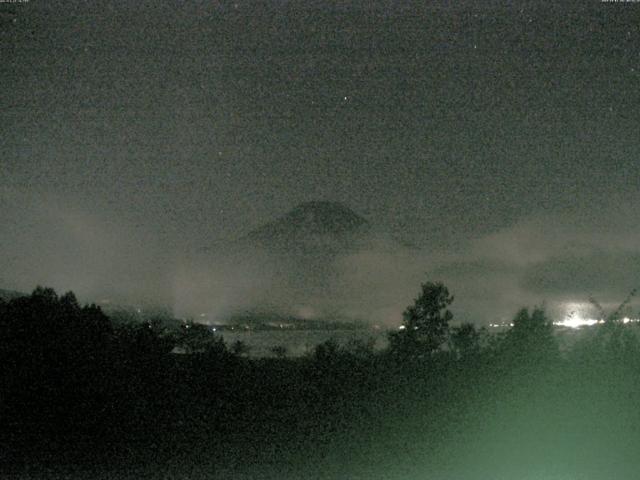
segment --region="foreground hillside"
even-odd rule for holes
[[[31,296],[0,303],[0,326],[3,338],[0,367],[3,396],[0,432],[0,464],[4,478],[138,478],[391,479],[634,478],[640,464],[635,447],[640,440],[640,419],[636,400],[640,394],[640,348],[630,333],[636,327],[608,323],[561,356],[541,311],[519,313],[507,335],[474,341],[473,329],[450,329],[451,350],[427,352],[409,337],[394,338],[386,351],[375,352],[365,344],[355,343],[342,347],[326,341],[305,358],[250,359],[231,350],[219,339],[209,342],[186,331],[183,338],[168,337],[152,325],[114,326],[95,306],[80,307],[70,293],[59,298],[52,290],[38,289]],[[176,341],[192,346],[191,353],[177,356],[170,353]]]

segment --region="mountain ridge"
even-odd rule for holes
[[[350,251],[358,248],[363,242],[365,236],[371,232],[371,224],[365,219],[341,203],[324,201],[309,201],[298,205],[283,215],[253,230],[237,241],[241,245],[248,245],[259,246],[271,251],[279,251],[305,253],[312,253]]]

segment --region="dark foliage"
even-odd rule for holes
[[[479,355],[483,346],[482,344],[483,338],[487,336],[486,330],[478,330],[473,324],[463,323],[461,326],[452,328],[450,334],[450,350],[455,354],[456,358],[461,360],[477,358]]]
[[[411,306],[407,308],[403,314],[403,330],[392,334],[389,339],[392,353],[400,357],[407,357],[430,356],[439,349],[446,341],[449,329],[449,324],[453,317],[448,307],[453,301],[453,297],[442,283],[427,282],[423,284],[421,293]]]
[[[507,333],[501,346],[504,350],[505,355],[509,356],[513,362],[520,364],[535,364],[543,362],[553,362],[559,359],[559,348],[554,333],[553,323],[546,315],[543,309],[535,307],[530,314],[528,309],[524,308],[518,312],[513,320],[513,327]]]
[[[353,341],[343,345],[332,339],[319,345],[305,358],[287,357],[285,348],[273,348],[273,358],[250,358],[244,344],[228,346],[206,326],[188,322],[172,330],[159,321],[113,325],[97,306],[80,306],[72,293],[59,296],[51,289],[37,288],[31,296],[0,301],[0,445],[0,471],[24,476],[27,469],[47,479],[56,468],[85,478],[92,469],[115,470],[115,476],[137,479],[140,465],[149,465],[151,478],[181,477],[187,467],[195,478],[217,476],[235,478],[422,478],[427,470],[436,478],[520,478],[541,467],[541,457],[546,472],[588,478],[591,470],[621,478],[634,478],[638,461],[618,461],[621,453],[631,458],[640,428],[635,399],[639,396],[640,352],[634,326],[612,321],[585,333],[575,344],[561,352],[550,320],[541,309],[519,311],[507,333],[495,336],[466,324],[449,329],[451,296],[442,284],[427,283],[415,303],[405,311],[405,330],[393,336],[389,350],[375,351],[373,343]]]

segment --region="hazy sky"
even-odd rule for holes
[[[342,202],[374,223],[423,246],[424,279],[446,279],[471,317],[501,316],[528,302],[584,301],[591,292],[604,302],[621,300],[640,283],[640,136],[640,4],[597,2],[523,2],[266,1],[106,2],[32,0],[0,4],[0,287],[30,290],[38,282],[91,297],[116,294],[175,300],[174,269],[186,251],[240,236],[306,200],[326,199]]]

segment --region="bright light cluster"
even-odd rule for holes
[[[563,320],[554,322],[554,325],[572,328],[579,328],[585,326],[590,326],[595,325],[599,323],[604,323],[604,321],[595,319],[588,318],[584,318],[577,315],[567,316]]]
[[[554,325],[571,328],[579,328],[587,326],[591,326],[604,323],[604,319],[598,319],[587,317],[584,312],[588,309],[588,306],[584,304],[573,303],[565,304],[567,313],[563,320],[554,322]],[[640,322],[640,319],[636,319],[625,317],[619,320],[624,324]]]
[[[605,323],[605,319],[600,319],[592,318],[589,313],[593,314],[591,305],[586,303],[567,303],[562,306],[565,311],[564,319],[552,322],[554,326],[576,329],[583,327],[587,327]],[[505,322],[500,323],[490,323],[488,327],[495,328],[504,328],[513,327],[514,323]],[[622,317],[618,322],[625,324],[640,322],[640,318]]]

